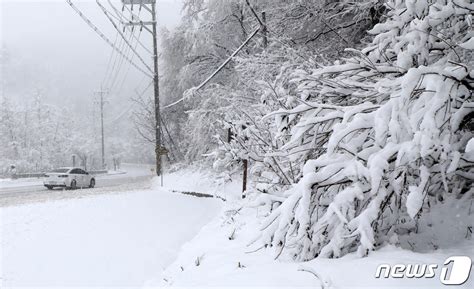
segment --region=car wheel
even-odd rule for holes
[[[48,186],[44,186],[49,190],[52,190],[53,188],[53,186],[47,185]]]
[[[92,178],[90,181],[89,189],[90,188],[94,188],[95,184],[95,179]]]
[[[74,190],[75,188],[76,190],[77,186],[76,180],[72,180],[70,186],[70,188]]]

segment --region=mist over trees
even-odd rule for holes
[[[15,173],[41,173],[57,167],[73,165],[73,154],[75,158],[75,165],[91,170],[102,169],[100,139],[100,116],[97,101],[94,97],[94,87],[90,88],[90,92],[82,97],[71,97],[67,83],[60,89],[56,86],[58,79],[52,77],[47,64],[38,64],[38,60],[32,62],[26,57],[4,46],[0,51],[1,90],[0,99],[0,176],[12,176],[12,165]],[[117,168],[120,162],[154,163],[153,147],[142,139],[136,131],[131,120],[131,111],[128,107],[124,110],[123,103],[130,100],[117,99],[117,94],[111,95],[105,111],[105,125],[106,163],[109,169]]]
[[[41,94],[37,93],[35,102],[25,102],[21,105],[15,104],[8,96],[3,96],[0,109],[0,163],[0,173],[6,176],[12,175],[11,166],[15,167],[15,173],[24,173],[43,172],[57,167],[73,165],[73,154],[75,158],[75,165],[91,170],[102,169],[99,131],[97,125],[94,126],[90,118],[81,116],[70,109],[43,103],[41,99]],[[121,162],[153,163],[153,148],[132,130],[125,133],[128,137],[115,133],[117,129],[111,124],[107,134],[106,143],[106,162],[109,169],[118,169]]]
[[[6,94],[2,95],[0,107],[0,175],[9,176],[13,173],[27,173],[44,172],[62,166],[72,166],[74,157],[76,166],[81,166],[89,170],[102,169],[100,146],[99,121],[86,114],[81,114],[70,108],[45,103],[43,100],[44,94],[41,89],[31,93],[31,101],[27,99],[19,103]],[[106,161],[109,169],[118,169],[121,162],[153,163],[153,148],[141,138],[131,127],[129,132],[122,129],[122,133],[117,133],[121,129],[114,127],[114,123],[109,123],[107,128],[106,147]]]

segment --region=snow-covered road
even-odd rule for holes
[[[144,189],[149,187],[149,182],[153,176],[149,165],[123,164],[124,171],[118,172],[112,172],[107,175],[96,175],[96,188],[92,190],[77,190],[73,191],[61,189],[55,189],[51,191],[47,190],[43,185],[41,178],[20,179],[12,180],[7,179],[0,180],[0,207],[44,201],[62,199],[77,198],[85,195],[98,194],[135,189]]]
[[[21,286],[44,287],[60,286],[65,287],[88,286],[141,287],[147,280],[160,278],[163,269],[175,259],[181,246],[195,236],[203,225],[209,222],[218,212],[222,204],[218,199],[198,198],[169,192],[165,189],[144,189],[119,193],[98,195],[61,200],[32,203],[28,205],[12,206],[0,208],[0,239],[1,243],[0,288]]]

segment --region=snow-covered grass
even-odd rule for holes
[[[416,252],[399,246],[402,240],[394,239],[363,258],[354,253],[336,259],[318,258],[308,262],[296,262],[286,259],[276,249],[264,247],[260,238],[260,229],[268,213],[264,207],[255,206],[256,202],[251,198],[242,201],[237,198],[240,194],[240,179],[227,185],[227,196],[231,196],[222,209],[220,214],[204,227],[194,239],[182,247],[178,257],[159,279],[153,279],[148,282],[148,287],[177,287],[222,288],[226,287],[239,288],[372,288],[442,288],[439,275],[444,262],[448,257],[457,255],[468,256],[474,260],[474,240],[458,238],[458,234],[464,234],[465,224],[470,222],[469,216],[452,213],[459,209],[459,202],[448,199],[437,205],[436,214],[431,214],[419,220],[420,224],[426,223],[428,217],[433,225],[425,226],[417,235]],[[375,275],[377,267],[382,264],[438,264],[437,274],[435,278],[402,278],[376,279]],[[212,184],[211,179],[202,179],[205,174],[197,172],[190,178],[190,172],[182,174],[178,172],[172,178],[172,184],[190,190],[201,187],[202,183],[187,182],[185,178],[196,180],[200,174],[203,183]],[[472,276],[461,288],[470,288],[474,283]],[[438,238],[439,247],[429,245],[433,238]]]
[[[243,288],[365,288],[440,288],[444,286],[439,280],[439,275],[444,262],[449,256],[464,255],[474,259],[474,241],[470,240],[454,244],[450,247],[419,253],[404,249],[388,243],[378,250],[370,253],[367,257],[361,258],[354,252],[338,259],[318,258],[308,262],[294,262],[290,260],[274,259],[279,254],[270,248],[264,248],[255,238],[259,232],[263,211],[238,202],[224,206],[221,215],[205,226],[195,238],[184,246],[175,262],[164,272],[164,279],[149,281],[148,286],[168,286],[186,288],[193,286],[205,288],[222,288],[226,287]],[[404,278],[376,279],[375,275],[377,267],[382,264],[437,264],[438,268],[436,278]],[[467,282],[458,288],[472,288],[474,278],[471,277]]]
[[[86,198],[33,204],[0,209],[1,263],[1,288],[22,286],[41,287],[111,286],[118,287],[141,287],[147,279],[160,278],[163,269],[175,259],[182,244],[192,238],[218,211],[222,202],[216,199],[197,198],[169,192],[163,189],[154,189],[143,191],[132,191],[121,194],[95,196]]]

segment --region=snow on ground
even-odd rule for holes
[[[126,175],[130,177],[137,177],[149,175],[154,175],[154,170],[153,172],[154,165],[138,164],[134,164],[126,163],[122,165],[120,169],[116,171],[112,170],[109,170],[107,174],[102,175],[98,175],[98,178],[107,179],[118,177],[122,177],[122,175]]]
[[[73,199],[56,199],[52,201],[0,208],[1,268],[1,287],[25,286],[44,287],[58,286],[69,287],[87,286],[140,287],[222,288],[355,288],[359,287],[384,288],[444,288],[439,279],[439,273],[446,257],[457,255],[466,255],[474,259],[474,241],[466,241],[434,251],[416,253],[389,244],[363,258],[350,254],[339,259],[316,259],[309,262],[293,262],[282,258],[275,260],[276,252],[269,248],[263,248],[255,238],[265,213],[261,208],[252,207],[250,199],[240,200],[240,179],[225,184],[210,173],[191,168],[165,175],[163,188],[156,177],[152,183],[134,190],[126,186],[122,192],[111,190],[96,195],[95,190],[78,191],[83,196]],[[438,264],[437,277],[429,279],[375,279],[376,267],[383,263],[394,264]],[[211,198],[198,198],[170,192],[181,191],[209,193],[227,197],[227,203]],[[463,286],[455,288],[472,288],[473,276]]]
[[[183,246],[178,258],[167,269],[162,280],[149,280],[148,287],[165,286],[188,288],[194,286],[201,288],[222,288],[231,286],[236,288],[368,288],[446,288],[438,279],[444,262],[448,257],[460,255],[469,256],[474,261],[474,240],[466,240],[445,248],[422,253],[417,253],[388,244],[376,251],[370,253],[368,257],[360,258],[355,254],[350,254],[338,259],[319,258],[308,262],[294,262],[282,259],[275,260],[277,252],[269,248],[263,248],[255,238],[258,234],[263,215],[262,209],[250,207],[248,203],[234,202],[225,205],[220,215],[204,227],[192,241]],[[405,264],[438,264],[437,275],[433,278],[405,278],[375,279],[376,268],[383,263],[393,265],[398,263]],[[455,288],[474,288],[474,276],[464,284]]]
[[[8,178],[6,179],[0,179],[0,188],[20,187],[23,186],[42,185],[42,178],[32,178],[12,179]]]
[[[172,193],[165,189],[151,189],[125,192],[118,194],[89,196],[85,198],[45,202],[0,208],[1,268],[1,288],[22,286],[43,287],[61,286],[65,287],[90,286],[141,287],[147,279],[160,279],[162,270],[175,259],[182,244],[191,239],[203,225],[210,221],[217,213],[222,204],[221,200],[209,198],[199,198]]]
[[[240,197],[240,193],[242,186],[241,176],[233,176],[232,180],[223,178],[222,176],[216,177],[216,174],[206,169],[196,166],[194,167],[190,167],[174,172],[165,175],[163,182],[163,187],[172,190],[187,192],[193,192],[210,194],[226,199],[233,200],[237,197]],[[154,178],[154,186],[160,186],[162,181],[158,178]]]
[[[240,215],[246,211],[240,207],[231,208],[226,206],[221,215],[205,226],[192,241],[183,246],[178,258],[166,271],[162,280],[151,280],[147,285],[151,287],[158,286],[167,286],[187,288],[193,286],[205,288],[241,287],[276,288],[297,288],[302,287],[317,288],[318,282],[308,273],[295,271],[297,264],[274,262],[273,258],[259,251],[255,253],[246,253],[255,250],[255,248],[246,246],[251,240],[253,236],[249,232],[249,225],[255,224],[256,215],[243,217]],[[244,223],[242,219],[254,220],[250,223]]]

